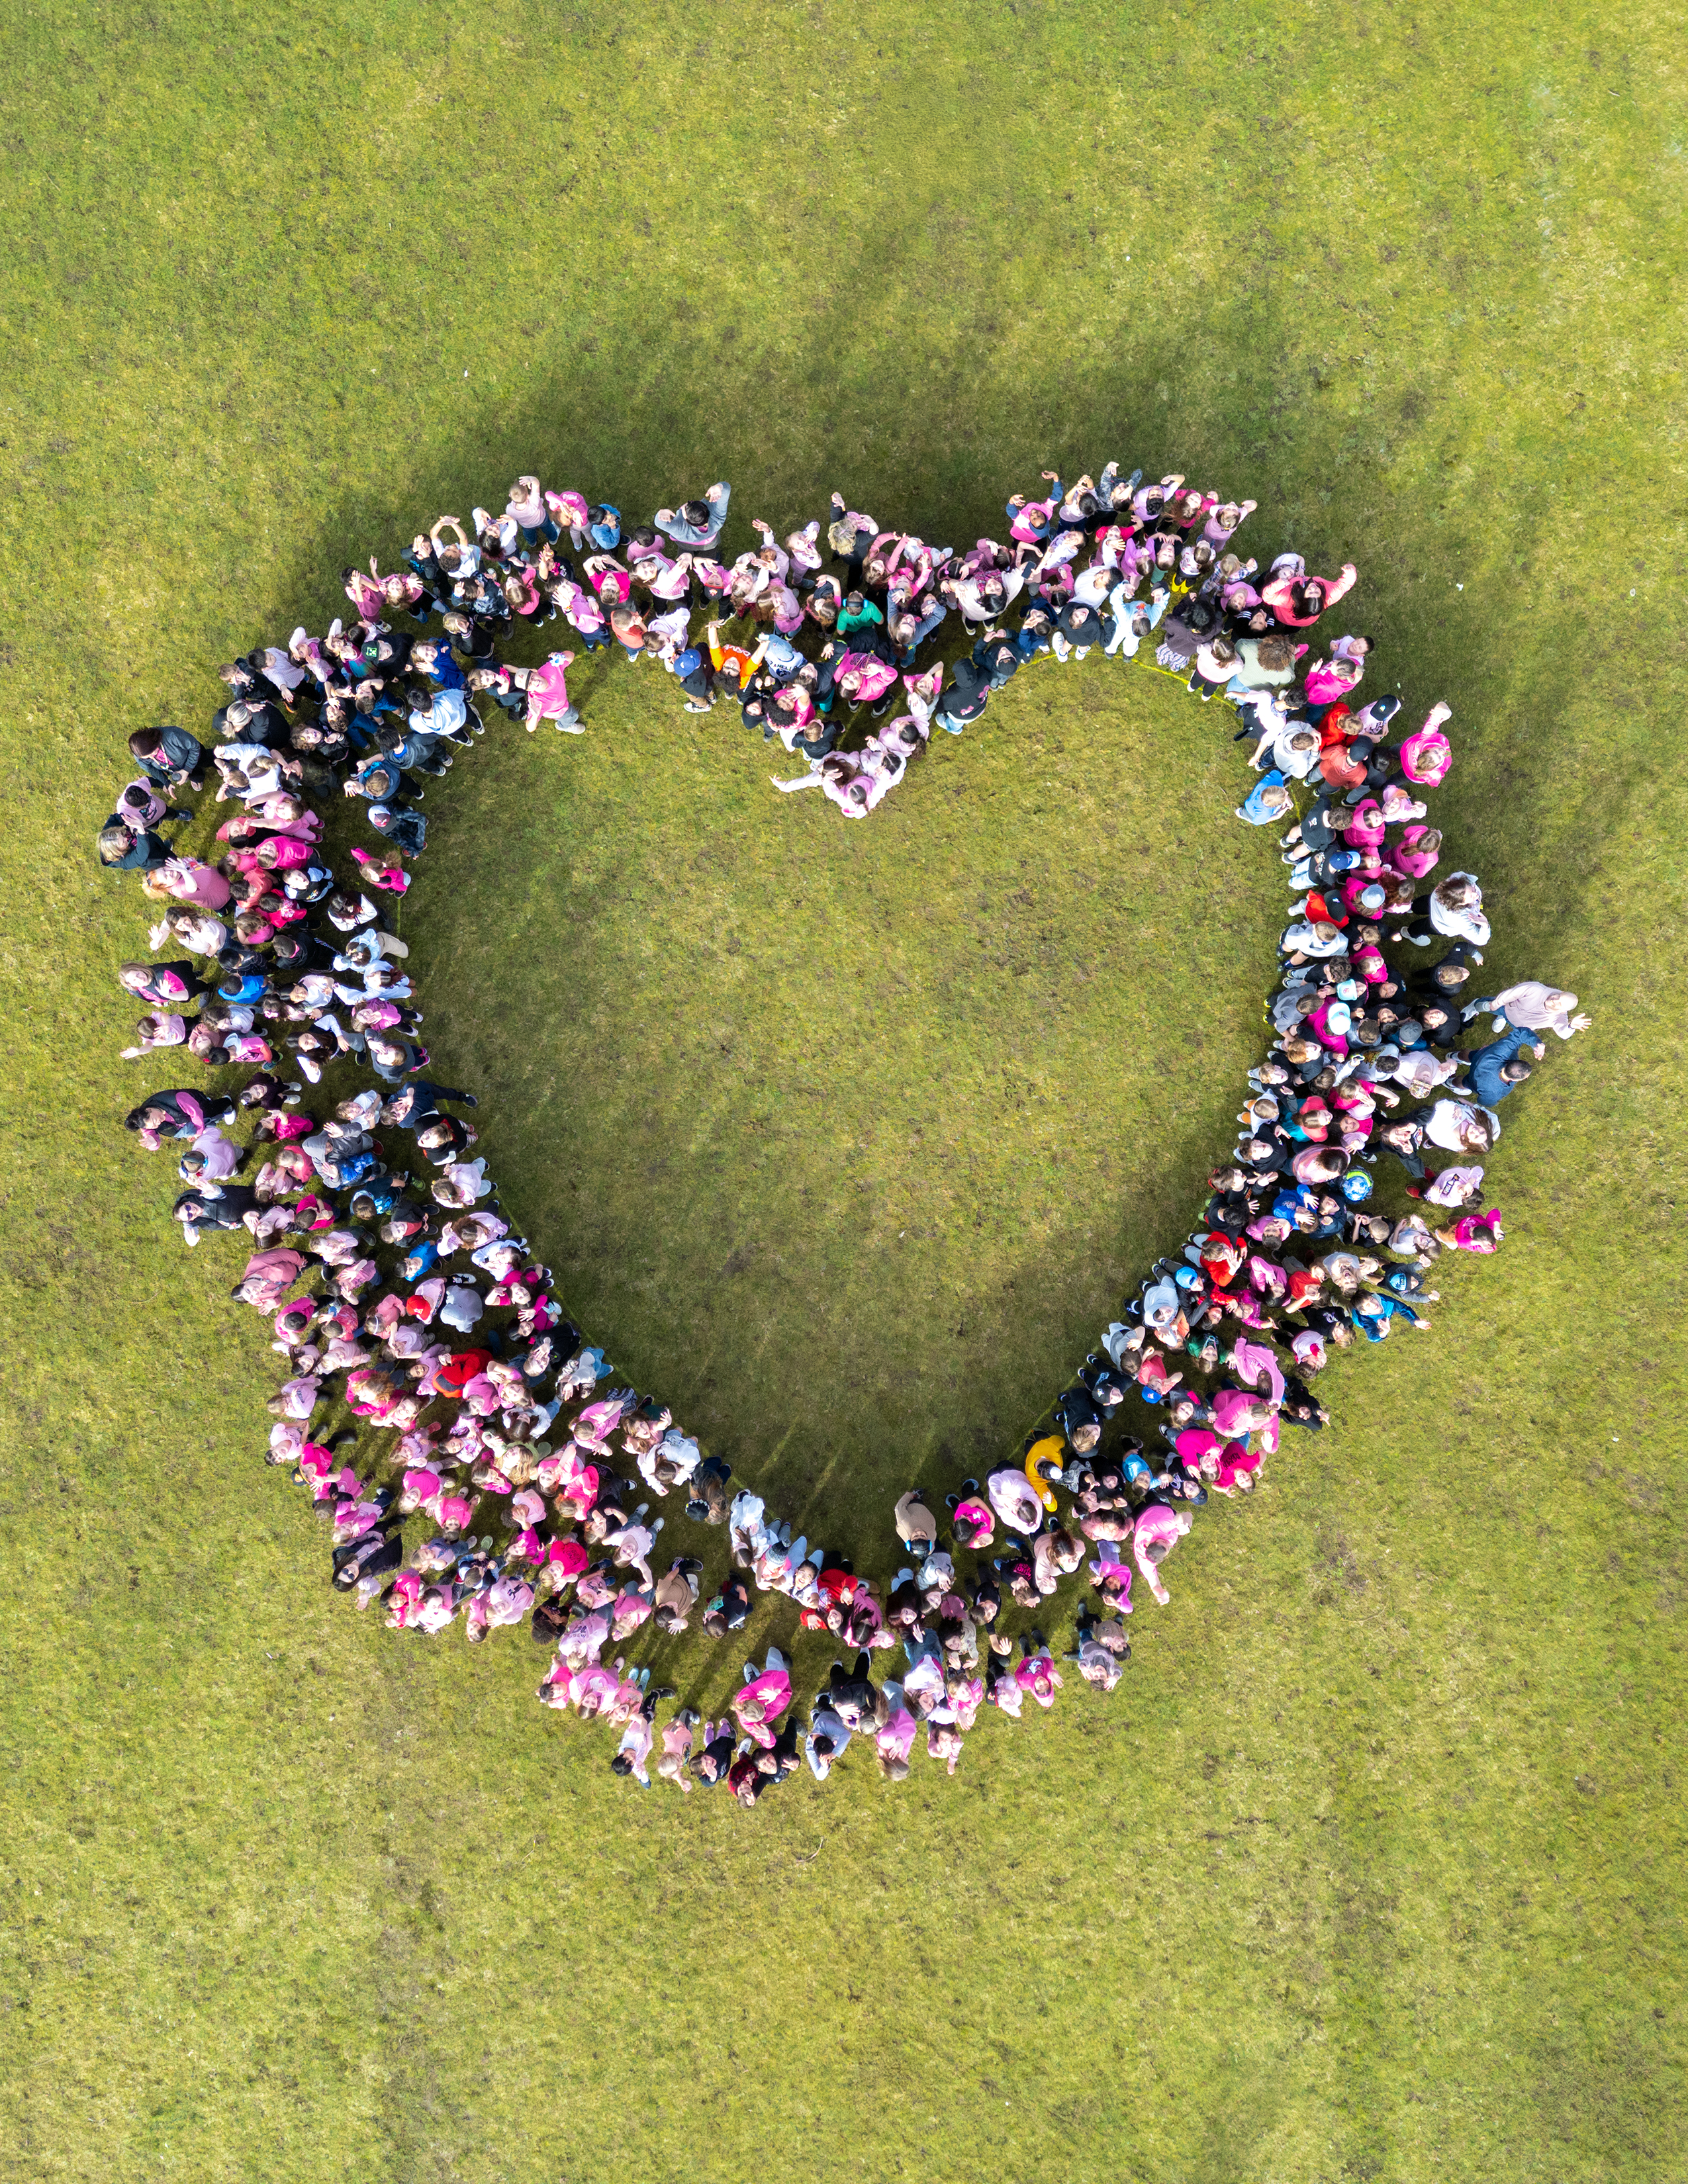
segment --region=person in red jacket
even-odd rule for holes
[[[456,1396],[493,1361],[493,1353],[482,1347],[453,1354],[439,1368],[436,1376],[437,1384],[443,1393]]]

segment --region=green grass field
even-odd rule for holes
[[[4,1001],[3,1538],[19,1594],[5,1650],[0,2177],[549,2184],[766,2176],[1190,2184],[1496,2178],[1585,2184],[1685,2175],[1681,1009],[1685,70],[1667,9],[1056,3],[421,10],[63,4],[8,18],[0,256]],[[92,856],[131,727],[208,715],[220,660],[340,610],[337,572],[532,469],[647,510],[727,474],[742,519],[805,520],[828,493],[946,540],[995,528],[1008,490],[1113,456],[1260,500],[1249,547],[1362,569],[1341,619],[1379,640],[1375,686],[1454,705],[1449,850],[1482,873],[1496,930],[1485,978],[1555,978],[1596,1017],[1509,1106],[1491,1175],[1509,1233],[1500,1258],[1449,1271],[1433,1334],[1340,1363],[1325,1435],[1293,1437],[1251,1503],[1209,1511],[1134,1624],[1134,1662],[1111,1701],[1069,1685],[1052,1718],[979,1725],[953,1783],[927,1764],[893,1791],[854,1753],[823,1791],[798,1777],[754,1814],[610,1778],[605,1738],[536,1707],[537,1648],[397,1640],[329,1594],[315,1520],[259,1457],[274,1362],[215,1243],[185,1256],[166,1221],[175,1178],[115,1128],[141,1084],[112,968],[144,947],[142,904]],[[504,1191],[611,1355],[826,1537],[878,1552],[888,1498],[916,1474],[938,1487],[1022,1433],[1146,1260],[1183,1233],[1256,1054],[1283,879],[1269,841],[1230,819],[1243,775],[1219,710],[1095,660],[1027,677],[860,828],[767,788],[766,755],[723,710],[699,722],[644,668],[585,676],[585,738],[491,734],[427,805],[436,835],[405,914],[443,1075],[478,1084]],[[737,1666],[726,1652],[685,1662],[699,1697],[720,1701]]]

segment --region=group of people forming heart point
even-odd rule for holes
[[[120,983],[147,1010],[125,1055],[193,1078],[146,1093],[126,1118],[140,1145],[175,1157],[184,1240],[228,1230],[248,1252],[232,1295],[270,1320],[284,1370],[265,1456],[308,1492],[324,1524],[332,1584],[408,1635],[526,1625],[549,1657],[538,1698],[620,1732],[610,1764],[641,1785],[720,1786],[748,1807],[804,1766],[822,1781],[856,1742],[892,1781],[928,1758],[954,1772],[976,1723],[1054,1704],[1064,1678],[1045,1634],[1064,1579],[1086,1590],[1061,1658],[1100,1694],[1121,1680],[1135,1585],[1167,1604],[1166,1561],[1209,1497],[1246,1495],[1286,1429],[1319,1431],[1328,1418],[1314,1390],[1333,1352],[1423,1329],[1442,1254],[1494,1252],[1502,1228],[1484,1185],[1505,1101],[1546,1050],[1587,1026],[1573,994],[1533,978],[1478,994],[1490,927],[1475,874],[1446,871],[1426,801],[1451,765],[1446,705],[1411,727],[1393,695],[1362,701],[1370,641],[1312,634],[1357,582],[1351,565],[1323,579],[1288,552],[1262,568],[1238,549],[1255,504],[1107,467],[1006,502],[1006,535],[960,551],[884,527],[834,495],[830,516],[726,555],[726,483],[625,533],[616,507],[523,476],[503,510],[440,520],[391,573],[346,571],[354,617],[231,661],[207,739],[170,724],[129,738],[133,771],[97,842],[106,866],[136,872],[157,920]],[[504,656],[526,631],[562,619],[579,648],[655,660],[694,712],[727,703],[805,765],[782,790],[817,786],[849,817],[866,816],[906,777],[934,727],[960,735],[1019,672],[1102,651],[1218,699],[1256,774],[1237,816],[1277,828],[1290,887],[1266,1058],[1251,1072],[1240,1137],[1186,1241],[1149,1271],[1017,1456],[986,1476],[896,1502],[896,1549],[877,1577],[805,1537],[573,1326],[476,1151],[475,1095],[431,1078],[407,949],[382,905],[404,894],[426,841],[424,792],[498,717],[578,733],[566,648],[528,667]],[[653,1676],[683,1632],[733,1643],[760,1602],[789,1603],[784,1646],[836,1656],[799,1700],[788,1652],[769,1644],[710,1720]],[[360,799],[373,838],[330,859],[326,814]]]

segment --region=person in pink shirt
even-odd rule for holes
[[[1405,738],[1400,747],[1400,761],[1403,775],[1412,783],[1438,788],[1445,779],[1451,766],[1451,749],[1448,739],[1442,733],[1442,723],[1451,717],[1452,709],[1442,702],[1433,707],[1420,728]]]
[[[1210,1405],[1215,1429],[1223,1437],[1242,1440],[1251,1435],[1259,1435],[1269,1446],[1275,1447],[1276,1407],[1273,1400],[1235,1388],[1222,1387],[1214,1393]],[[1256,1346],[1245,1346],[1252,1351]]]
[[[1137,1567],[1158,1603],[1163,1607],[1170,1604],[1170,1596],[1160,1577],[1160,1566],[1173,1546],[1190,1530],[1194,1518],[1189,1507],[1175,1508],[1167,1504],[1150,1503],[1138,1515],[1134,1530],[1133,1548]]]
[[[612,1643],[625,1643],[655,1613],[655,1595],[653,1588],[640,1588],[624,1584],[610,1602],[610,1633]]]
[[[522,1622],[532,1608],[535,1597],[532,1587],[522,1578],[510,1572],[498,1575],[482,1594],[477,1596],[477,1606],[481,1607],[480,1635],[500,1627],[512,1627]],[[476,1635],[472,1630],[466,1635]]]
[[[769,1647],[763,1672],[755,1674],[752,1664],[746,1663],[744,1681],[728,1702],[744,1735],[755,1744],[771,1751],[776,1740],[776,1724],[791,1702],[792,1688],[787,1663],[777,1648]]]
[[[1305,687],[1307,703],[1314,706],[1327,705],[1345,698],[1360,682],[1364,671],[1363,655],[1357,659],[1340,656],[1314,662],[1306,671]]]
[[[1496,1033],[1509,1028],[1552,1030],[1563,1041],[1591,1026],[1593,1018],[1586,1013],[1577,1013],[1577,994],[1532,980],[1517,983],[1492,997],[1468,1003],[1464,1013],[1468,1021],[1486,1010],[1493,1012]]]
[[[572,1673],[568,1685],[575,1705],[582,1719],[593,1719],[612,1707],[621,1686],[619,1677],[594,1659]]]
[[[887,1685],[887,1692],[896,1691],[896,1696],[884,1722],[876,1730],[874,1738],[876,1755],[883,1779],[891,1781],[905,1780],[917,1727],[916,1717],[903,1703],[900,1687]]]
[[[930,1758],[945,1763],[948,1775],[954,1776],[963,1747],[964,1739],[960,1727],[954,1722],[939,1722],[934,1718],[928,1721],[928,1754]]]
[[[152,1011],[136,1021],[136,1044],[120,1050],[120,1059],[136,1059],[164,1049],[183,1045],[188,1039],[189,1028],[187,1017],[175,1011]]]
[[[311,844],[296,833],[280,832],[270,835],[249,850],[237,850],[226,861],[230,868],[244,876],[258,871],[287,872],[310,864],[314,854]]]
[[[1131,1600],[1132,1569],[1121,1556],[1118,1541],[1112,1538],[1101,1538],[1097,1542],[1097,1553],[1088,1567],[1090,1576],[1110,1613],[1117,1615],[1128,1615],[1134,1612]]]
[[[277,1247],[253,1253],[248,1262],[240,1284],[234,1293],[237,1299],[267,1314],[275,1314],[288,1290],[299,1280],[308,1264],[303,1253],[290,1248]]]
[[[1407,878],[1420,880],[1433,872],[1439,860],[1442,842],[1440,831],[1416,824],[1405,827],[1399,840],[1390,848],[1386,859],[1390,866]]]
[[[958,1546],[974,1552],[981,1552],[991,1546],[994,1537],[993,1513],[989,1504],[979,1496],[977,1479],[966,1480],[959,1495],[946,1497]]]
[[[1013,1671],[1014,1678],[1022,1691],[1030,1696],[1046,1711],[1054,1708],[1056,1692],[1063,1682],[1041,1633],[1033,1630],[1022,1636],[1022,1658]]]
[[[203,1177],[208,1184],[223,1184],[237,1171],[247,1153],[213,1123],[207,1130],[203,1128],[182,1157],[176,1172],[183,1184],[193,1184]]]
[[[546,490],[543,496],[547,513],[557,534],[567,529],[575,551],[581,552],[585,543],[591,508],[585,496],[578,491],[569,489],[560,493]]]
[[[629,599],[632,579],[629,571],[611,554],[587,555],[582,565],[583,572],[606,611],[613,605],[626,605]]]
[[[1262,599],[1280,626],[1293,628],[1310,627],[1327,609],[1348,593],[1357,579],[1357,571],[1353,564],[1345,564],[1338,576],[1331,580],[1307,577],[1301,556],[1286,554],[1273,563],[1271,579],[1262,591]]]
[[[667,1781],[684,1794],[690,1794],[694,1786],[684,1772],[693,1751],[695,1728],[700,1718],[689,1708],[681,1709],[662,1730],[660,1739],[661,1751],[655,1769],[659,1779]]]
[[[1239,1338],[1230,1353],[1229,1362],[1246,1387],[1263,1388],[1267,1403],[1274,1409],[1282,1407],[1285,1382],[1276,1353],[1270,1345]]]
[[[877,707],[898,682],[898,671],[894,666],[872,655],[846,650],[839,657],[835,670],[835,681],[838,690],[854,709],[866,705]]]
[[[570,701],[565,678],[567,669],[574,663],[575,655],[566,650],[552,654],[540,666],[532,671],[527,678],[525,724],[530,734],[548,719],[560,731],[571,733],[584,733],[577,710]]]
[[[986,1483],[988,1496],[997,1516],[1008,1529],[1028,1538],[1034,1537],[1042,1524],[1045,1512],[1044,1500],[1021,1468],[1008,1468],[989,1474]]]
[[[1213,497],[1210,495],[1206,521],[1204,526],[1203,537],[1216,548],[1223,548],[1229,543],[1235,531],[1259,504],[1252,500],[1213,505]]]
[[[161,890],[181,902],[203,910],[216,911],[228,905],[233,891],[229,880],[220,870],[193,858],[174,856],[155,873],[148,876]]]
[[[998,1646],[1011,1650],[1011,1641],[992,1639],[992,1658],[986,1666],[986,1702],[1015,1721],[1021,1719],[1024,1691],[1012,1670],[1000,1667],[995,1657]]]
[[[1437,1241],[1446,1247],[1478,1254],[1490,1254],[1496,1251],[1503,1239],[1499,1208],[1491,1208],[1484,1214],[1463,1216],[1445,1230],[1435,1232]]]
[[[818,520],[811,520],[806,526],[787,535],[783,543],[788,559],[788,569],[796,569],[800,577],[813,576],[822,566],[822,558],[817,545],[820,528]]]
[[[567,578],[559,578],[552,587],[552,595],[562,616],[589,649],[606,649],[610,642],[605,613],[593,592]]]
[[[638,552],[631,561],[633,579],[646,588],[660,609],[686,605],[690,599],[692,557],[685,552],[672,560],[653,547]]]

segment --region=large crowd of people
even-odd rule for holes
[[[1489,927],[1475,875],[1446,871],[1425,800],[1451,763],[1444,705],[1405,733],[1396,697],[1362,698],[1370,641],[1313,634],[1357,579],[1238,551],[1252,504],[1109,466],[1008,501],[1005,540],[938,547],[833,500],[828,517],[725,556],[726,483],[626,533],[616,507],[519,479],[503,512],[441,518],[391,572],[346,571],[352,617],[234,660],[206,739],[175,725],[143,727],[97,850],[107,867],[137,871],[157,921],[120,983],[145,1009],[125,1056],[175,1065],[126,1118],[140,1145],[175,1157],[183,1240],[229,1230],[248,1253],[233,1295],[270,1319],[282,1369],[266,1456],[309,1493],[327,1530],[332,1583],[398,1631],[467,1637],[524,1623],[550,1654],[538,1698],[617,1729],[616,1772],[755,1801],[804,1763],[822,1781],[858,1738],[894,1781],[925,1755],[953,1773],[982,1710],[1052,1707],[1064,1679],[1043,1629],[1064,1579],[1087,1589],[1061,1660],[1102,1693],[1120,1681],[1135,1583],[1167,1604],[1166,1561],[1210,1496],[1247,1494],[1285,1429],[1325,1424],[1317,1384],[1333,1352],[1426,1327],[1441,1254],[1496,1251],[1502,1226],[1484,1184],[1504,1100],[1558,1038],[1585,1027],[1574,995],[1535,980],[1478,994]],[[1251,1073],[1238,1139],[1187,1240],[1150,1270],[1018,1455],[984,1477],[896,1501],[894,1557],[879,1576],[805,1539],[576,1328],[476,1152],[476,1095],[432,1078],[409,951],[382,905],[408,890],[428,838],[424,789],[499,721],[582,733],[567,679],[579,649],[651,657],[692,713],[726,705],[802,766],[782,791],[817,787],[847,817],[866,816],[909,777],[934,727],[959,736],[1022,669],[1100,652],[1180,677],[1247,746],[1256,778],[1237,816],[1277,829],[1291,889],[1266,1057]],[[638,1661],[642,1633],[732,1638],[772,1593],[837,1649],[825,1687],[799,1698],[787,1654],[769,1646],[716,1721],[702,1719]],[[325,814],[359,799],[370,837],[331,861]],[[228,813],[198,855],[168,838],[209,797]],[[562,620],[570,638],[533,667],[509,657],[522,632]],[[707,1527],[726,1531],[725,1567],[706,1575]]]

